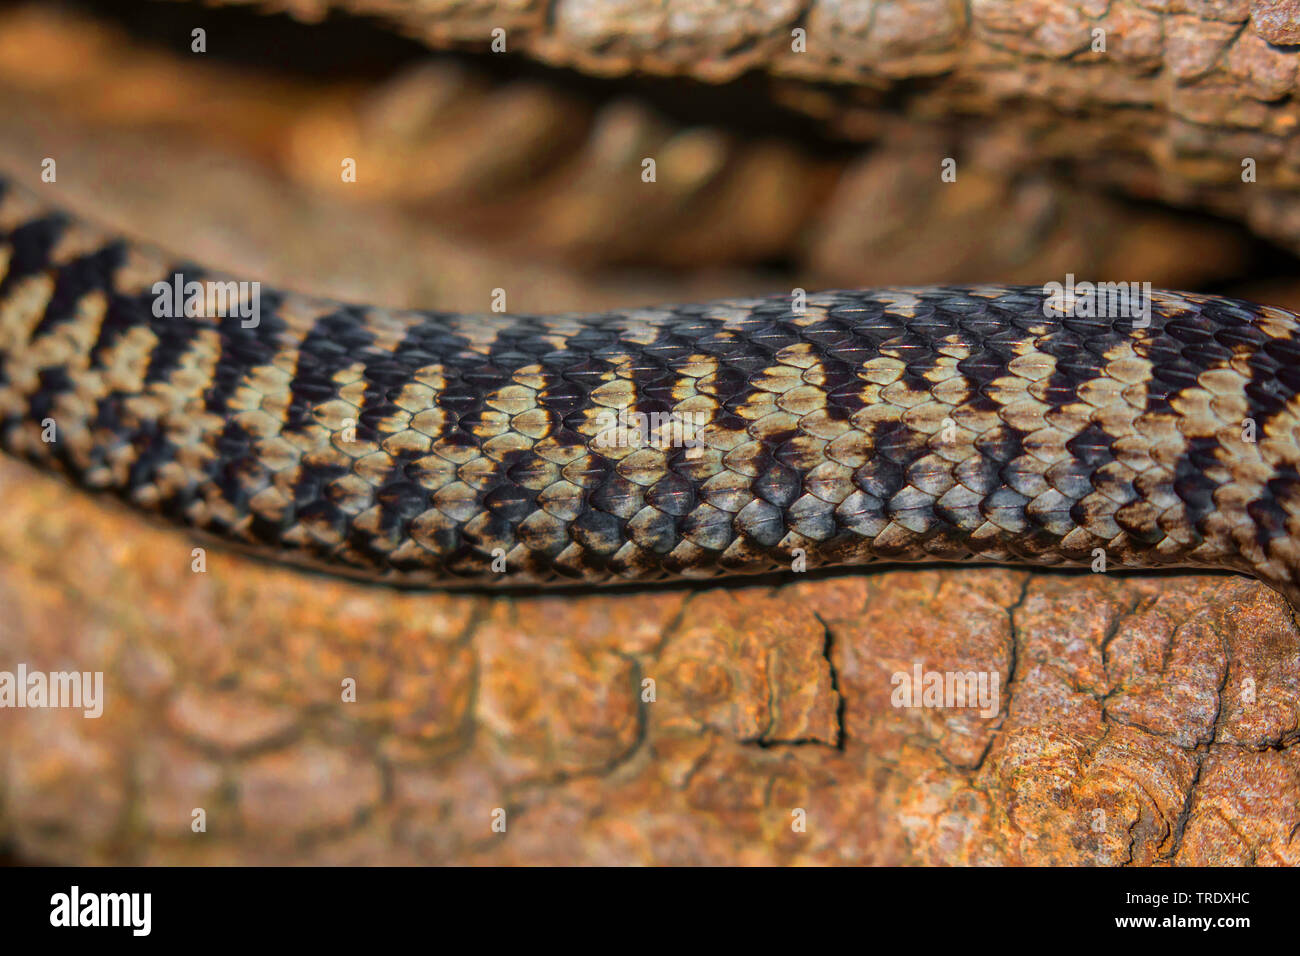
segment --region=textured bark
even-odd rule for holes
[[[507,50],[603,76],[643,72],[721,82],[755,70],[771,76],[776,99],[824,119],[839,132],[868,141],[884,138],[902,122],[955,122],[963,128],[959,154],[968,156],[990,141],[1015,142],[1023,165],[1065,164],[1089,179],[1120,187],[1134,195],[1205,208],[1246,222],[1257,231],[1300,250],[1300,135],[1296,121],[1300,31],[1300,7],[1286,0],[905,0],[852,3],[790,0],[759,4],[720,0],[624,0],[614,3],[585,0],[296,0],[282,5],[300,18],[319,18],[332,9],[383,17],[432,46],[488,50],[494,28],[506,30]],[[1243,183],[1243,162],[1254,161],[1256,181]],[[793,39],[793,30],[806,31],[802,52]]]

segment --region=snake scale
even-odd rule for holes
[[[157,517],[281,561],[407,586],[644,581],[892,561],[966,561],[1124,568],[1203,567],[1251,573],[1296,603],[1300,531],[1300,342],[1295,314],[1226,298],[1155,291],[1145,328],[1129,318],[1051,312],[1044,288],[988,286],[828,292],[581,315],[467,315],[346,305],[286,292],[261,290],[256,323],[230,309],[159,316],[157,282],[220,282],[222,277],[76,220],[11,181],[0,180],[0,439],[5,450]]]

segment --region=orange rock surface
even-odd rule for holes
[[[604,594],[490,594],[404,592],[293,572],[211,549],[195,572],[194,542],[7,462],[0,466],[0,669],[104,671],[104,716],[59,709],[0,711],[0,836],[19,858],[38,861],[177,863],[901,863],[1300,864],[1300,634],[1283,599],[1257,583],[1233,576],[1034,573],[997,568],[860,571],[834,576]],[[896,674],[982,672],[998,682],[990,717],[973,707],[896,707]],[[194,809],[205,810],[206,832],[193,832]]]

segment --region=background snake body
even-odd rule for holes
[[[383,310],[261,290],[257,324],[239,316],[156,316],[154,283],[222,278],[82,224],[0,179],[0,437],[6,450],[166,519],[282,560],[366,578],[412,585],[638,581],[891,561],[978,561],[1130,567],[1208,567],[1251,573],[1296,602],[1300,503],[1297,316],[1279,309],[1210,296],[1155,292],[1145,329],[1129,317],[1047,316],[1042,288],[985,286],[811,293],[801,308],[788,296],[584,315],[471,315]]]

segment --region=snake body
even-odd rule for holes
[[[1296,602],[1300,512],[1300,342],[1295,314],[1226,298],[1168,292],[1151,294],[1149,322],[1047,309],[1044,288],[985,286],[830,292],[582,315],[472,315],[366,308],[264,289],[255,324],[240,314],[159,315],[157,284],[223,278],[60,213],[14,183],[0,180],[0,442],[7,451],[164,519],[280,560],[382,581],[413,585],[642,581],[894,561],[972,561],[1118,568],[1205,567],[1251,573]]]

